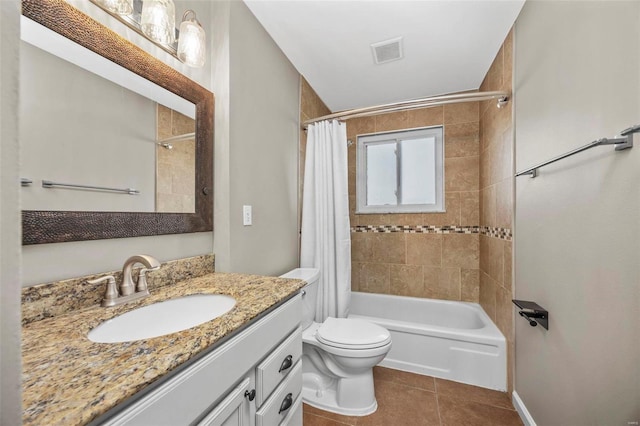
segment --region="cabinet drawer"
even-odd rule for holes
[[[289,411],[289,413],[282,422],[280,426],[303,426],[303,413],[302,398],[302,394],[300,394]]]
[[[302,363],[298,362],[286,378],[280,384],[269,398],[256,414],[256,426],[270,426],[279,425],[287,416],[293,407],[294,403],[301,394],[302,384]]]
[[[283,342],[274,350],[272,354],[268,357],[256,367],[256,399],[257,407],[260,407],[268,398],[271,393],[276,387],[288,374],[301,358],[302,354],[302,329],[298,328]]]

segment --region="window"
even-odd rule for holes
[[[403,213],[444,212],[443,191],[443,127],[425,128],[359,136],[357,142],[357,200],[356,213]]]

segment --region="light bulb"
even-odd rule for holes
[[[177,53],[179,59],[188,66],[201,68],[205,62],[206,47],[205,32],[196,17],[195,11],[188,10],[183,14],[183,19],[180,26]],[[190,14],[194,15],[191,19],[187,18]]]
[[[175,42],[175,8],[173,0],[144,0],[143,5],[141,19],[141,28],[144,34],[153,40],[165,44],[170,45]]]

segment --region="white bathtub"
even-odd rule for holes
[[[436,377],[502,391],[506,391],[506,339],[480,306],[476,303],[458,302],[356,292],[352,292],[349,317],[365,319],[385,327],[390,331],[392,339],[392,347],[388,355],[379,365],[387,367]]]

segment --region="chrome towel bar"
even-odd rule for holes
[[[54,182],[46,180],[42,180],[42,187],[47,188],[62,187],[67,188],[71,188],[88,189],[104,191],[118,192],[125,193],[131,195],[136,195],[140,193],[140,191],[132,188],[116,188],[96,186]]]
[[[576,154],[601,145],[615,145],[615,150],[618,151],[629,149],[633,147],[633,134],[640,132],[640,125],[636,125],[624,130],[620,133],[621,137],[607,139],[609,138],[604,138],[596,140],[588,144],[556,157],[525,170],[519,172],[514,176],[530,175],[533,179],[538,175],[537,170],[540,168]]]

